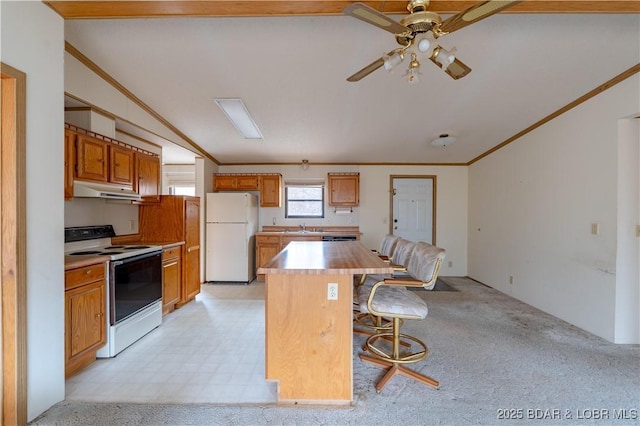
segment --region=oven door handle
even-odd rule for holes
[[[156,251],[144,254],[134,256],[120,260],[114,261],[111,262],[112,266],[117,266],[134,261],[136,261],[155,256],[162,254],[161,250],[157,251]]]

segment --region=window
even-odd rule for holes
[[[324,218],[324,185],[285,185],[285,218]]]
[[[195,196],[195,186],[178,185],[174,185],[169,187],[169,193],[172,195],[178,195]]]

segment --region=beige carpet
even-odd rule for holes
[[[414,368],[439,380],[441,385],[437,391],[402,377],[395,377],[379,395],[372,386],[383,370],[354,359],[354,405],[347,408],[314,408],[243,405],[102,404],[98,403],[60,402],[32,423],[39,425],[341,425],[401,424],[406,425],[455,425],[476,424],[497,425],[541,424],[640,425],[640,345],[614,345],[496,291],[465,278],[444,278],[445,282],[458,291],[420,292],[431,310],[425,322],[408,321],[403,330],[428,342],[432,355]],[[359,352],[365,337],[355,335],[354,354]]]

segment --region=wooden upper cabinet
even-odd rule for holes
[[[214,176],[214,190],[217,191],[231,190],[235,190],[237,185],[237,176]]]
[[[108,163],[108,143],[104,141],[85,135],[78,134],[76,148],[77,166],[77,170],[76,174],[78,179],[104,182],[108,182],[108,176],[109,172]]]
[[[214,176],[214,190],[219,191],[259,191],[259,183],[260,175],[253,175],[218,175]]]
[[[111,145],[109,148],[110,157],[109,168],[110,172],[109,177],[110,182],[129,186],[133,186],[134,174],[134,152],[129,149],[115,145]]]
[[[237,186],[236,184],[238,190],[251,190],[255,191],[259,190],[259,175],[241,175],[237,177]]]
[[[160,189],[160,162],[159,158],[139,153],[135,153],[135,171],[136,177],[134,180],[134,190],[142,197],[142,201],[151,202],[155,202],[159,201]]]
[[[273,175],[263,175],[260,179],[260,207],[281,207],[282,178],[280,174],[275,174]]]
[[[282,178],[281,174],[214,174],[214,191],[260,191],[260,207],[281,207]]]
[[[64,184],[64,199],[68,200],[73,198],[73,182],[75,175],[75,151],[76,133],[65,128],[64,155],[64,171],[65,175]]]
[[[359,205],[359,173],[352,173],[338,174],[328,173],[329,199],[328,205],[339,207],[350,207]]]

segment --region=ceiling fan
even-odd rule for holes
[[[378,27],[394,34],[399,47],[387,53],[378,59],[347,78],[348,82],[357,82],[382,66],[389,71],[402,62],[408,53],[411,58],[406,74],[410,83],[418,81],[420,63],[418,59],[418,54],[424,54],[434,63],[441,68],[454,79],[462,78],[472,70],[455,56],[455,47],[448,51],[436,43],[437,38],[460,29],[499,12],[518,3],[523,0],[492,0],[480,2],[443,21],[438,14],[427,10],[430,0],[409,0],[407,8],[411,12],[398,22],[363,3],[355,3],[348,6],[343,10],[344,14],[351,16]]]

